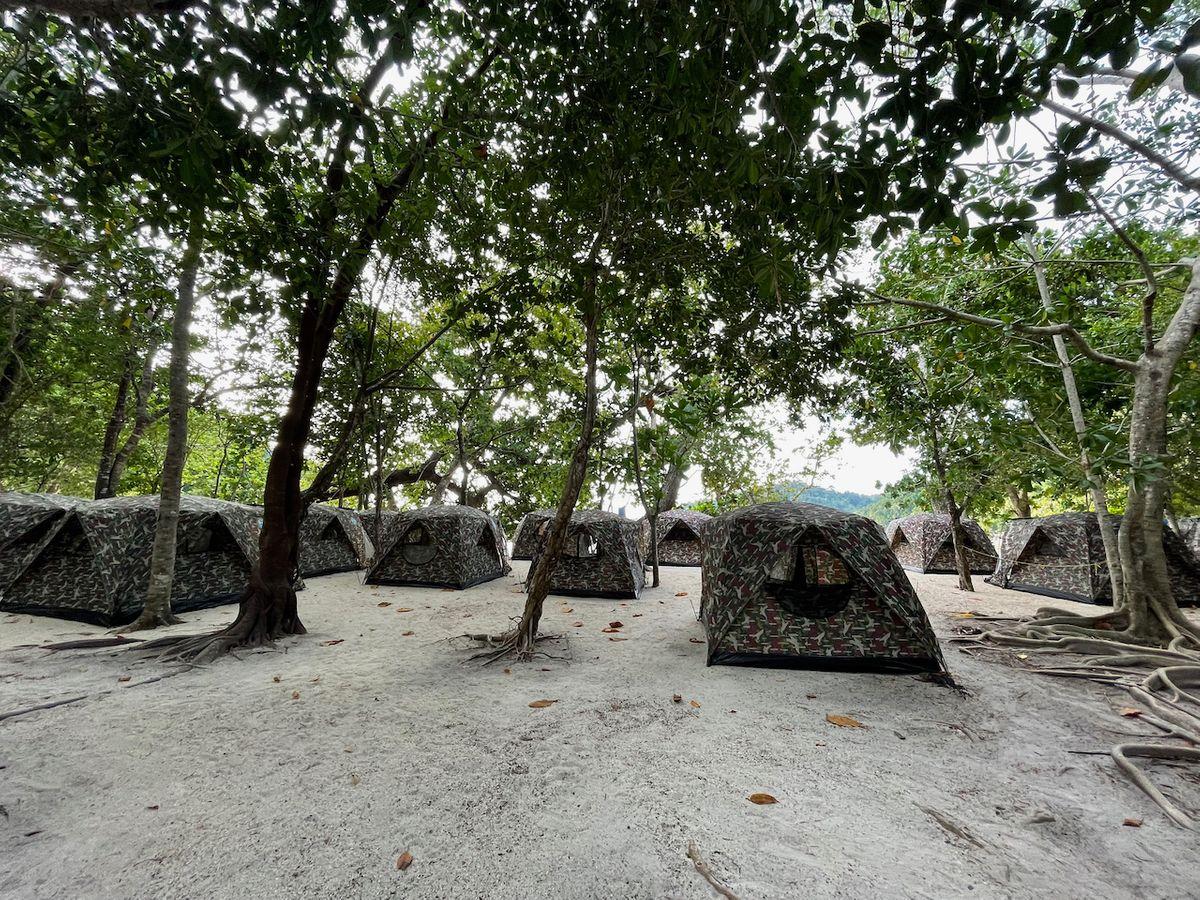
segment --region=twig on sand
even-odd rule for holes
[[[77,696],[55,701],[30,706],[7,712],[0,713],[0,721],[20,716],[37,711],[75,703],[88,699],[92,695],[85,694]]]
[[[961,826],[947,816],[932,808],[918,805],[918,807],[948,833],[972,845],[978,849],[984,849],[984,844],[967,830],[966,826]]]
[[[144,643],[144,639],[126,637],[121,635],[117,635],[112,637],[92,638],[67,641],[51,644],[39,645],[41,649],[53,651],[61,651],[79,649],[96,649],[135,643]]]
[[[719,894],[729,900],[738,900],[737,896],[716,877],[706,862],[702,858],[694,841],[689,841],[687,855],[692,861],[697,871],[713,888]]]

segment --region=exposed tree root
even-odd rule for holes
[[[697,871],[713,888],[719,894],[728,900],[738,900],[737,896],[715,876],[711,869],[701,856],[694,841],[689,841],[687,855],[692,861]]]
[[[145,612],[135,621],[122,630],[126,632],[144,631],[183,623],[183,619],[168,611],[162,614],[151,614],[147,616]]]
[[[510,656],[521,663],[539,659],[562,659],[564,658],[521,645],[519,632],[515,628],[511,631],[498,635],[481,633],[460,635],[461,637],[478,644],[484,644],[487,648],[468,657],[467,662],[479,661],[482,667]],[[534,638],[535,644],[544,641],[561,639],[562,635],[548,635],[538,633]]]
[[[109,637],[84,639],[41,645],[29,645],[37,646],[41,649],[53,651],[60,651],[82,649],[93,649],[132,644],[145,644],[144,639],[134,638],[127,638],[120,635]]]
[[[91,695],[86,694],[30,706],[17,709],[6,712],[0,713],[0,721],[25,715],[36,711],[49,709],[79,702],[88,699]]]
[[[1140,758],[1200,763],[1200,690],[1200,627],[1178,614],[1160,621],[1168,638],[1156,642],[1133,630],[1126,614],[1120,610],[1093,617],[1078,616],[1052,609],[1041,609],[1035,618],[1004,628],[959,628],[964,637],[957,639],[978,649],[1015,649],[1031,671],[1056,677],[1084,679],[1124,689],[1142,708],[1133,713],[1136,719],[1160,731],[1164,737],[1185,742],[1187,746],[1141,742],[1118,744],[1109,752],[1121,771],[1179,827],[1194,828],[1195,818],[1172,802],[1132,759]],[[1050,665],[1029,664],[1047,657],[1059,657]],[[1083,656],[1078,663],[1061,660],[1067,654]]]

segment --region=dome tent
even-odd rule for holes
[[[504,535],[494,519],[481,510],[461,505],[440,505],[400,512],[392,519],[365,580],[370,584],[433,586],[464,588],[498,578],[510,571],[506,557]]]
[[[886,532],[891,548],[905,569],[921,573],[955,573],[957,569],[951,531],[953,526],[949,514],[924,512],[894,519],[887,525]],[[997,560],[995,548],[985,532],[974,519],[962,518],[961,523],[964,531],[967,556],[971,572],[977,574],[989,574],[994,571]]]
[[[3,492],[0,496],[0,594],[4,591],[36,556],[39,551],[52,537],[71,509],[80,503],[87,502],[80,498],[54,494]]]
[[[512,559],[531,560],[537,548],[538,530],[542,524],[553,517],[557,510],[550,508],[532,511],[524,516],[518,526],[514,539]]]
[[[658,561],[660,565],[700,567],[701,563],[701,546],[700,531],[704,524],[712,518],[707,514],[696,510],[673,509],[659,513],[656,523]],[[647,542],[643,547],[643,553],[648,563],[651,558],[648,540],[649,518],[643,518],[642,525]]]
[[[576,510],[571,516],[563,552],[554,567],[549,592],[557,595],[628,599],[637,599],[645,583],[645,573],[640,548],[640,525],[636,522],[603,510]],[[539,524],[535,557],[546,538],[550,522],[549,516]]]
[[[804,668],[832,668],[863,671],[938,672],[945,670],[938,643],[922,606],[879,526],[870,519],[820,506],[794,502],[776,502],[750,506],[714,517],[702,528],[703,558],[700,618],[708,638],[708,664],[741,664]]]
[[[1038,518],[1010,519],[1002,540],[1000,558],[994,574],[986,579],[989,583],[1002,587],[1056,598],[1101,604],[1112,604],[1112,592],[1099,524],[1093,512],[1069,512]],[[1181,605],[1196,605],[1200,600],[1200,566],[1182,539],[1168,528],[1163,529],[1163,539],[1169,575],[1176,601]],[[1111,521],[1119,529],[1121,519],[1114,516]]]
[[[44,544],[0,601],[0,609],[71,618],[108,625],[130,622],[142,609],[149,581],[151,552],[157,519],[158,496],[137,496],[82,502],[61,521],[52,538]],[[171,602],[177,612],[238,600],[244,590],[258,555],[259,515],[251,506],[185,495],[181,498]]]
[[[358,570],[366,567],[371,554],[368,549],[370,542],[361,520],[353,511],[314,503],[308,507],[300,528],[299,566],[301,576],[308,577]]]

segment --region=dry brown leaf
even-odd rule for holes
[[[157,804],[149,805],[145,808],[150,811],[158,811],[161,807]]]
[[[806,698],[809,699],[816,699],[817,695],[815,694],[806,694]]]
[[[619,633],[619,629],[610,627],[602,629],[602,633],[610,634]]]
[[[342,643],[346,639],[331,639],[320,643],[320,646],[333,646]]]
[[[624,641],[629,639],[625,637],[609,637],[610,642],[611,641]]]
[[[396,865],[397,870],[402,871],[407,870],[413,862],[413,857],[411,853],[407,851],[405,851],[397,858]]]
[[[281,676],[277,675],[276,675],[272,678],[273,682],[278,683],[281,681]]]
[[[866,728],[863,724],[852,717],[838,714],[826,714],[826,721],[839,727],[852,728]]]
[[[379,603],[378,602],[378,607],[383,608],[389,607],[393,604],[389,601],[384,601]]]
[[[1129,827],[1141,827],[1143,823],[1143,819],[1130,817],[1124,819],[1122,825]]]
[[[581,621],[577,621],[573,623],[572,622],[572,627],[583,627],[584,623]]]
[[[400,607],[396,609],[396,613],[404,613],[409,612],[414,610],[412,608],[404,607]]]
[[[415,632],[411,630],[403,632],[402,632],[401,636],[411,636],[415,634]]]
[[[774,796],[768,793],[761,792],[757,792],[748,796],[748,800],[753,803],[759,805],[770,805],[778,802]]]
[[[634,615],[633,613],[633,617],[640,617],[644,614],[639,613],[635,613]]]
[[[678,597],[688,596],[688,592],[686,591],[675,592],[675,596]]]
[[[301,695],[299,691],[293,691],[292,695],[292,699],[295,700],[299,700]]]
[[[690,706],[697,709],[701,707],[701,704],[697,701],[693,699],[693,700],[690,701]]]
[[[117,681],[122,683],[131,681],[131,675],[122,675],[117,678]]]
[[[320,676],[318,676],[310,680],[310,683],[316,684],[320,682]]]
[[[561,608],[561,610],[564,614],[568,614],[574,611],[575,610],[571,607],[565,607],[565,606]]]
[[[352,753],[354,750],[353,746],[346,746],[348,747],[344,747],[344,752],[347,753]]]
[[[352,773],[350,779],[352,786],[357,786],[361,782],[361,778],[356,774]]]
[[[502,670],[503,674],[510,675],[512,672],[511,668],[505,668]]]
[[[974,618],[975,614],[970,611],[961,611],[952,613],[952,616],[956,618]]]
[[[1132,718],[1142,716],[1143,711],[1137,708],[1129,707],[1123,707],[1118,710],[1120,716]]]
[[[682,696],[679,694],[673,694],[672,697],[673,702],[678,703],[682,702]]]
[[[527,705],[531,708],[540,709],[549,707],[558,701],[551,699],[540,699],[531,702]]]
[[[618,620],[608,623],[609,628],[616,629],[623,627],[623,623]]]
[[[699,638],[689,638],[689,642],[697,644],[701,644],[704,643],[704,640]]]

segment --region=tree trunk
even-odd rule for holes
[[[103,493],[97,492],[96,500],[116,496],[119,491],[123,475],[146,430],[159,417],[149,411],[149,402],[154,386],[155,375],[154,360],[160,344],[158,338],[153,338],[147,347],[140,377],[136,389],[136,400],[133,426],[128,436],[114,455],[106,477],[102,478],[98,475],[98,486],[103,480]]]
[[[132,349],[126,356],[118,383],[115,401],[105,431],[93,494],[95,500],[109,496],[108,487],[113,465],[117,450],[117,444],[128,416],[128,397],[133,378],[134,356]]]
[[[188,242],[181,264],[176,305],[173,318],[169,386],[168,438],[162,471],[156,527],[151,554],[149,583],[144,607],[139,617],[128,630],[145,630],[182,621],[170,610],[184,467],[186,461],[189,403],[189,366],[190,332],[195,296],[195,286],[202,248],[202,215],[193,211],[188,237]]]
[[[1080,447],[1079,463],[1095,510],[1103,544],[1113,597],[1114,608],[1119,609],[1124,601],[1125,589],[1117,533],[1110,515],[1107,495],[1102,481],[1095,472],[1087,448],[1087,426],[1069,352],[1064,337],[1056,334],[1052,338],[1071,415],[1073,427]],[[1043,263],[1031,238],[1026,235],[1026,248],[1031,257],[1042,304],[1047,313],[1053,313],[1053,303]]]
[[[553,571],[565,545],[571,516],[575,508],[587,474],[589,454],[596,423],[598,402],[597,381],[597,367],[600,306],[596,293],[595,274],[588,278],[583,304],[585,332],[585,401],[581,433],[573,451],[562,493],[545,544],[541,549],[527,579],[527,595],[522,617],[516,632],[516,651],[526,654],[533,650],[544,602],[548,592]]]
[[[964,591],[974,592],[973,580],[969,558],[967,554],[965,534],[961,520],[962,511],[955,497],[951,487],[936,425],[931,421],[929,425],[929,434],[935,470],[939,480],[946,511],[951,520],[951,535],[959,584],[959,588]]]
[[[54,279],[40,292],[35,295],[35,306],[16,329],[13,334],[6,352],[4,364],[0,369],[0,408],[7,406],[16,391],[24,366],[23,357],[28,350],[37,327],[48,315],[53,305],[62,294],[68,276],[74,267],[62,266],[57,271]]]
[[[1032,514],[1028,493],[1024,488],[1020,488],[1013,486],[1007,486],[1006,490],[1009,503],[1015,517],[1022,518],[1030,518]]]

